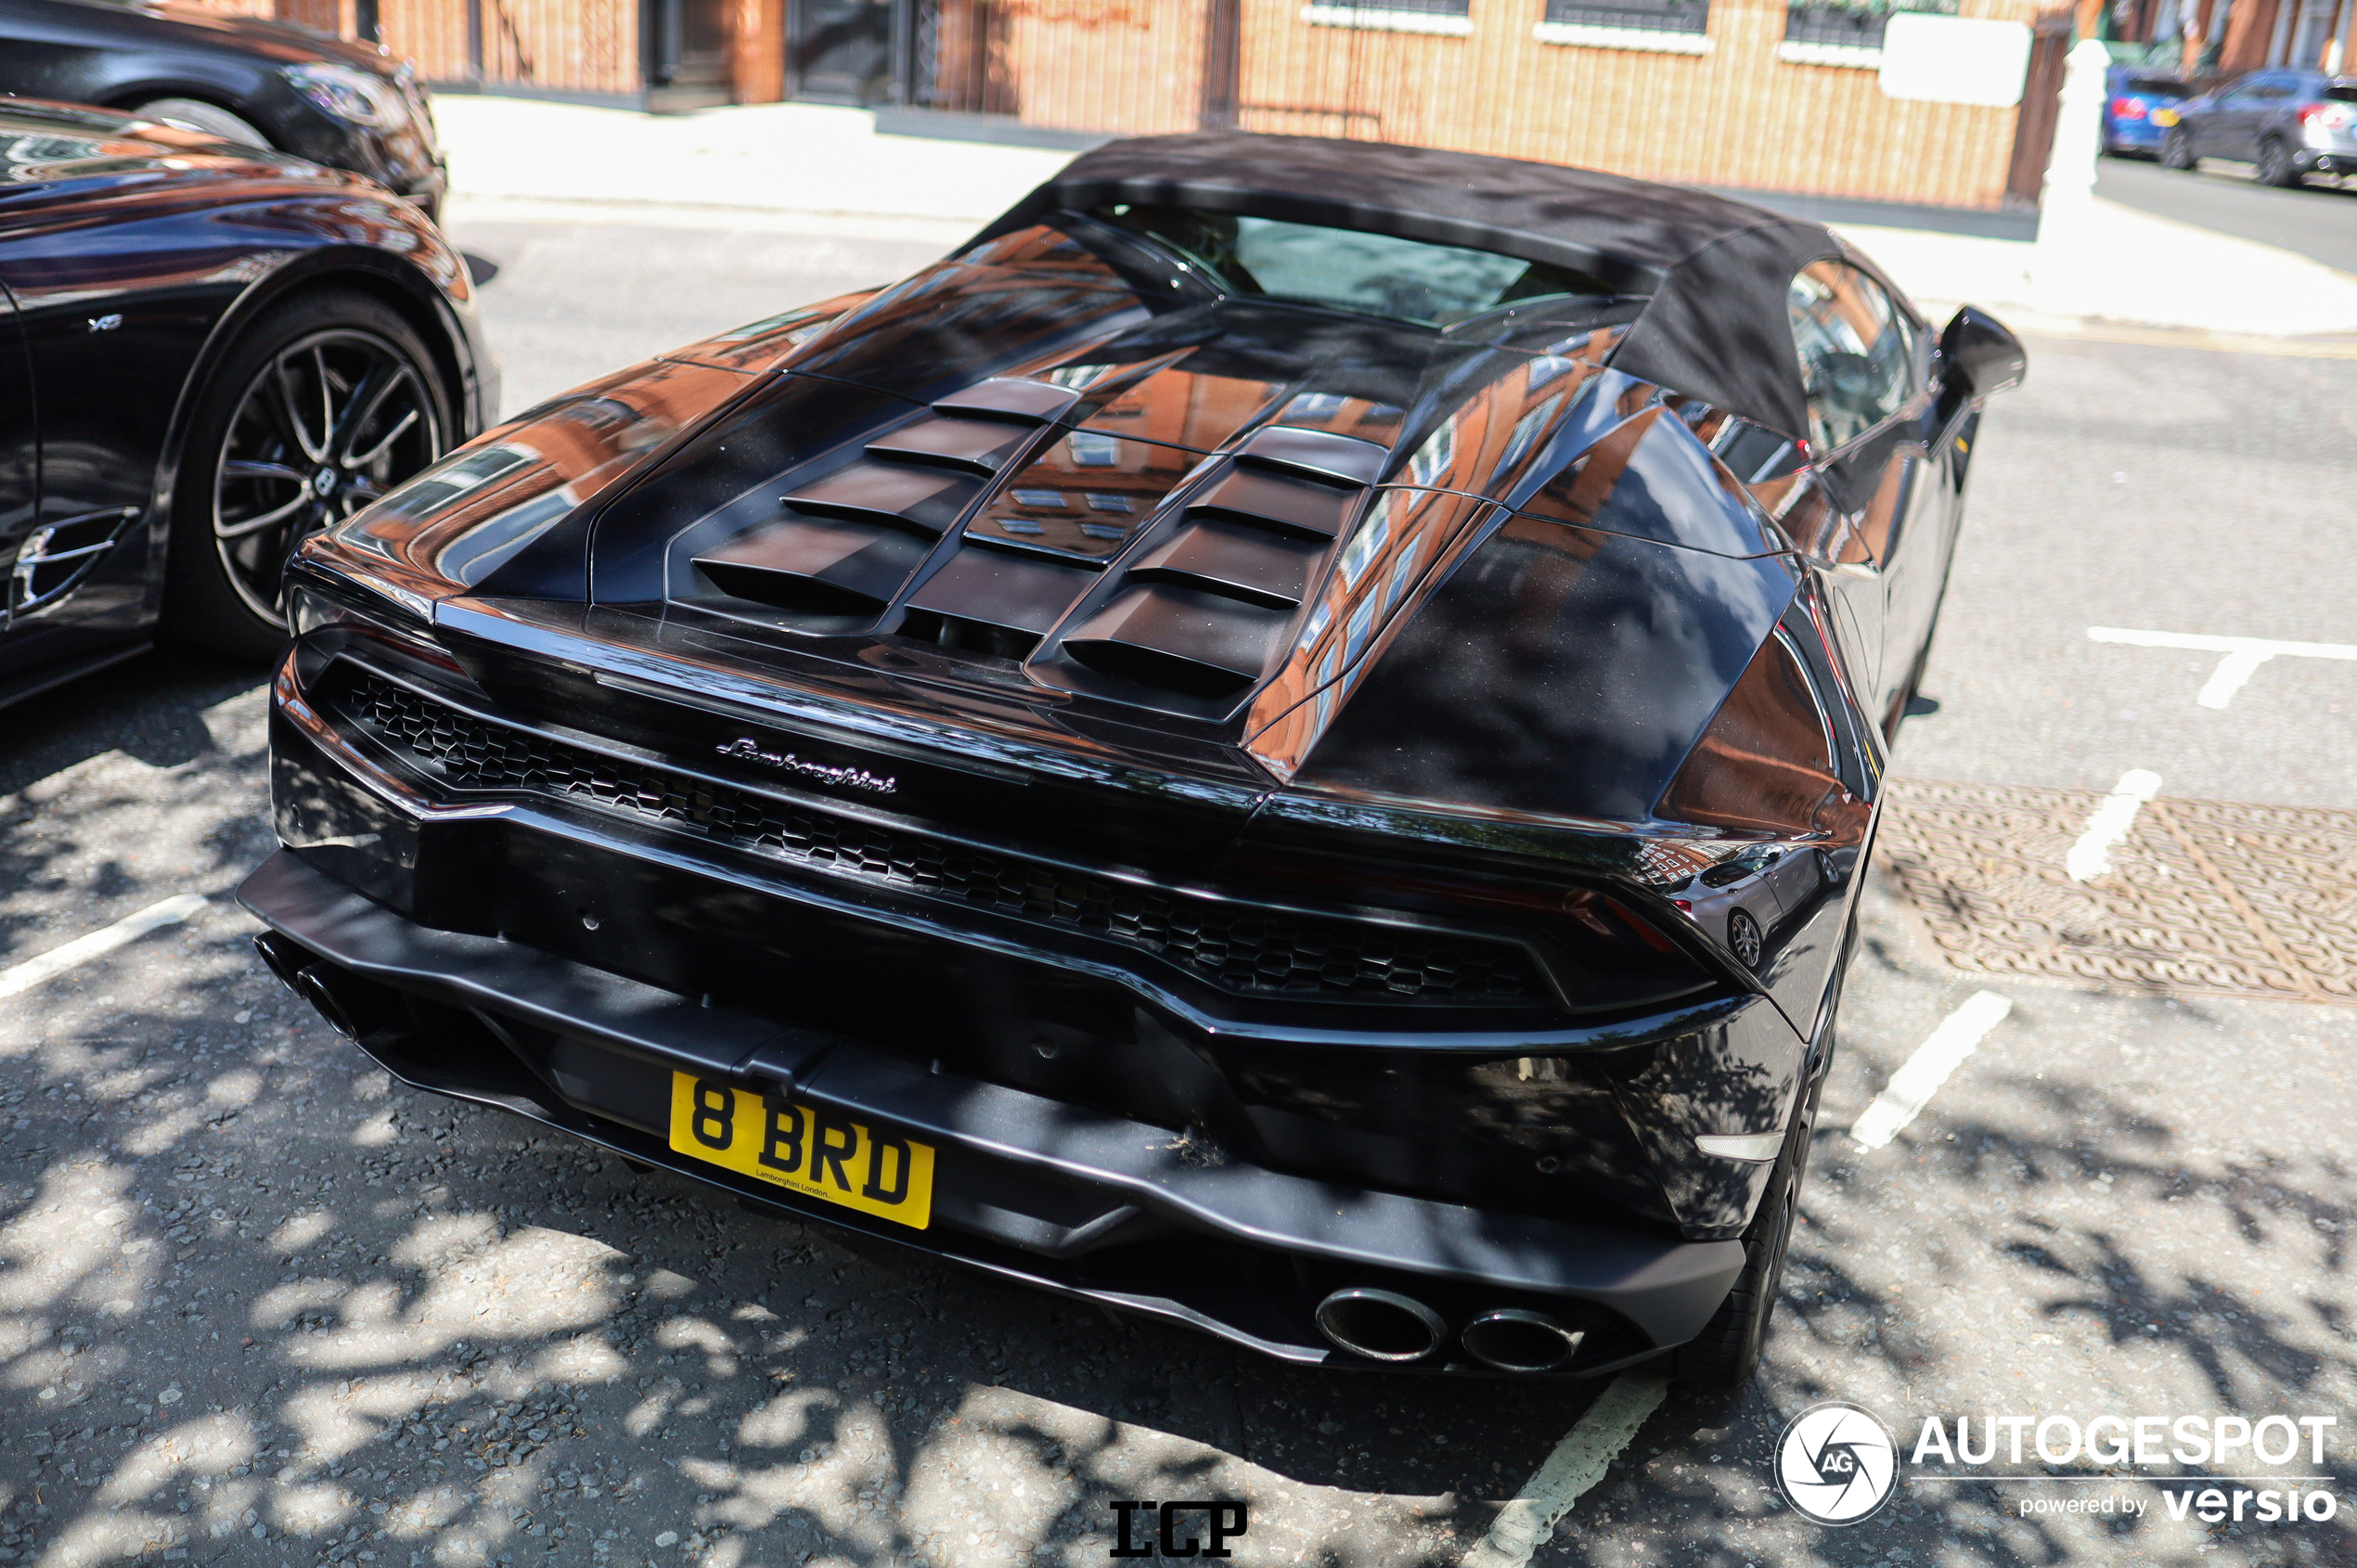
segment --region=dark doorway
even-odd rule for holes
[[[894,91],[900,30],[895,24],[904,6],[898,0],[788,0],[788,71],[790,94],[797,99],[863,106],[897,101],[903,96]]]
[[[642,58],[645,63],[648,109],[682,109],[728,103],[732,98],[728,0],[646,0],[642,12],[644,32]]]

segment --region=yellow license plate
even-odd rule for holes
[[[929,1226],[934,1150],[931,1146],[877,1131],[834,1113],[682,1073],[674,1073],[669,1144],[674,1150],[801,1193],[921,1229]]]
[[[2151,118],[2154,124],[2163,128],[2172,127],[2179,122],[2179,116],[2174,110],[2164,109],[2157,109],[2153,111]]]

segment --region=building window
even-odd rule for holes
[[[1543,19],[1533,30],[1538,40],[1548,44],[1695,55],[1707,54],[1712,46],[1707,31],[1709,0],[1547,0]]]
[[[1958,12],[1956,0],[1822,0],[1789,4],[1784,38],[1778,49],[1779,58],[1790,63],[1879,70],[1887,17],[1896,11],[1916,11],[1952,16]]]
[[[1451,36],[1469,36],[1473,31],[1469,14],[1469,0],[1353,0],[1331,4],[1314,0],[1303,6],[1302,18],[1311,25],[1345,27]]]

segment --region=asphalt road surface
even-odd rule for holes
[[[1096,1564],[1109,1560],[1118,1500],[1241,1499],[1250,1510],[1232,1560],[1254,1565],[1979,1565],[2357,1563],[2357,1328],[2347,1246],[2357,1219],[2357,1006],[2235,996],[2230,984],[2137,996],[2034,972],[1966,973],[1951,963],[1955,913],[1876,882],[1767,1369],[1739,1397],[1701,1401],[1632,1376],[1604,1387],[1295,1369],[738,1207],[713,1192],[393,1085],[263,972],[227,890],[268,850],[260,675],[174,651],[0,714],[0,1562],[451,1565]],[[2057,864],[2084,814],[2132,768],[2162,779],[2100,891],[2162,897],[2165,841],[2203,800],[2303,809],[2282,852],[2318,868],[2286,919],[2357,907],[2356,662],[2278,650],[2215,706],[2217,650],[2095,640],[2089,630],[2357,645],[2345,502],[2357,461],[2357,362],[2059,341],[2036,342],[2029,387],[1991,409],[1940,642],[1896,763],[1901,791],[2027,791],[2053,819],[1985,812],[1965,857]],[[499,272],[484,293],[517,406],[609,364],[908,266],[922,238],[509,219],[457,230]],[[1825,1528],[1781,1501],[1770,1461],[1788,1420],[1824,1399],[1873,1411],[1911,1454],[1926,1420],[1990,1417],[2336,1417],[2321,1463],[2223,1459],[2201,1474],[2312,1476],[2337,1513],[2294,1524],[2170,1515],[2206,1486],[2121,1465],[1922,1462],[1864,1523]],[[1869,1149],[1848,1133],[1943,1022],[1984,989],[2012,1004],[1890,1142]],[[198,912],[8,994],[28,960],[182,893],[206,895]],[[2357,962],[2327,939],[2285,959],[2338,984]]]
[[[2097,195],[2147,212],[2288,250],[2343,271],[2357,274],[2357,180],[2314,181],[2296,189],[2258,186],[2246,164],[2206,159],[2196,171],[2172,171],[2145,160],[2106,156],[2098,164]],[[2166,257],[2155,257],[2155,264],[2166,266]]]

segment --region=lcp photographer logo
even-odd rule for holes
[[[1785,1428],[1776,1449],[1776,1473],[1781,1492],[1797,1511],[1822,1525],[1846,1525],[1861,1522],[1879,1510],[1895,1488],[1898,1466],[1897,1445],[1887,1426],[1861,1407],[1841,1402],[1825,1402],[1800,1412]]]

